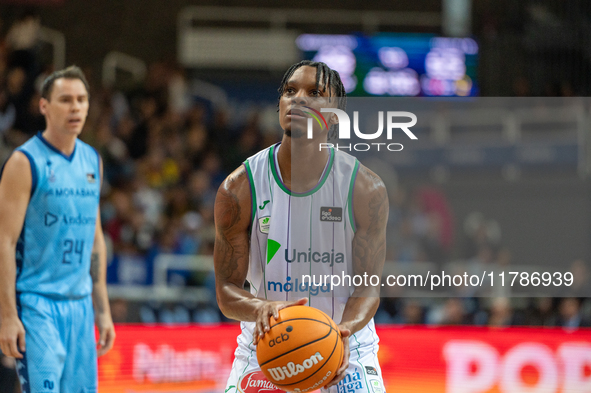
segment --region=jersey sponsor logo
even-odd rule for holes
[[[264,209],[266,205],[271,201],[269,200],[265,200],[261,206],[259,206],[259,209],[262,210]]]
[[[87,173],[87,179],[88,183],[94,184],[96,182],[96,178],[94,173]]]
[[[84,217],[80,214],[77,215],[79,216],[68,216],[64,214],[62,219],[62,223],[66,225],[95,225],[95,217]]]
[[[241,393],[257,393],[261,392],[274,393],[283,393],[284,391],[279,389],[268,380],[261,371],[255,371],[242,376],[238,384],[238,391]]]
[[[321,207],[320,210],[320,220],[322,221],[335,222],[342,222],[343,217],[342,210],[344,210],[340,207]]]
[[[333,248],[330,252],[326,251],[312,251],[310,247],[307,252],[296,250],[298,249],[292,249],[291,256],[291,260],[289,254],[288,249],[285,249],[285,258],[286,262],[291,263],[295,262],[299,263],[303,262],[304,263],[310,262],[321,263],[328,263],[332,267],[336,263],[343,263],[345,259],[344,258],[344,254],[340,252],[335,253]]]
[[[381,384],[379,380],[375,379],[369,380],[373,393],[384,393],[384,389],[383,389]]]
[[[292,278],[288,275],[285,282],[271,281],[267,281],[267,291],[280,292],[284,292],[288,293],[290,292],[310,294],[312,296],[317,296],[320,292],[324,293],[328,293],[332,290],[332,286],[330,282],[326,282],[325,285],[315,285],[307,280],[303,280],[301,284],[297,277],[292,284]]]
[[[373,367],[369,366],[365,366],[366,372],[368,375],[372,375],[377,376],[378,374],[377,370]]]
[[[98,197],[98,191],[94,189],[80,188],[51,188],[46,192],[45,196],[68,197]]]
[[[274,346],[282,343],[288,340],[290,336],[286,333],[282,333],[275,338],[273,338],[269,343],[269,347],[274,347]],[[290,326],[289,326],[288,329],[292,327]]]
[[[267,239],[267,264],[269,264],[272,259],[276,254],[279,249],[281,248],[281,244],[280,243],[276,241],[271,239]]]
[[[47,389],[53,390],[54,386],[54,382],[50,380],[47,379],[43,381],[43,386],[46,390]]]
[[[58,220],[58,216],[55,215],[49,212],[48,211],[45,215],[45,226],[49,227],[56,223]]]
[[[268,216],[264,217],[259,218],[259,228],[262,233],[267,234],[269,233],[270,225],[270,217]]]
[[[51,167],[52,164],[50,160],[47,160],[46,165],[47,163],[47,174],[49,182],[55,182],[56,178],[53,170]]]
[[[95,217],[89,216],[90,217],[85,217],[80,214],[76,216],[69,216],[64,214],[61,219],[61,223],[65,225],[73,225],[80,226],[91,225],[95,225]],[[45,215],[45,226],[50,227],[55,224],[59,221],[59,217],[57,215],[47,212]]]
[[[337,388],[338,393],[349,393],[350,390],[355,391],[358,389],[363,389],[363,386],[361,377],[361,373],[355,368],[353,372],[348,372],[345,378],[338,383]]]
[[[284,366],[268,368],[267,370],[271,377],[275,381],[283,381],[286,377],[288,378],[292,377],[301,373],[317,364],[324,359],[320,353],[321,352],[317,352],[309,358],[303,361],[302,364],[296,364],[293,362],[289,362]]]

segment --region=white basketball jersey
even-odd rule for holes
[[[252,217],[250,249],[250,263],[247,277],[253,296],[270,300],[296,300],[304,297],[308,298],[308,305],[322,310],[336,322],[340,323],[345,305],[354,288],[348,281],[337,286],[332,286],[329,276],[353,276],[352,265],[352,244],[355,228],[353,209],[353,190],[359,164],[358,160],[349,154],[331,149],[324,171],[317,185],[312,189],[303,193],[292,192],[283,184],[277,160],[277,152],[281,148],[279,142],[247,159],[244,164],[250,181],[252,204]],[[243,328],[252,325],[244,322]],[[374,343],[378,338],[369,337]],[[373,320],[370,324],[373,331]]]

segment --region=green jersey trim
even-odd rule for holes
[[[366,386],[368,393],[370,393],[370,388],[367,380],[366,371],[364,367],[361,363],[360,360],[361,356],[358,349],[360,345],[359,341],[357,339],[356,334],[353,334],[352,336],[355,340],[357,344],[356,349],[356,351],[358,355],[357,362],[360,366],[360,367],[365,379]]]
[[[247,159],[244,163],[245,167],[246,168],[249,181],[250,188],[251,194],[251,215],[252,213],[251,221],[252,221],[251,225],[254,225],[255,218],[256,214],[256,210],[257,204],[255,187],[253,174],[249,163]]]
[[[356,227],[354,215],[353,196],[354,190],[354,186],[356,179],[359,167],[359,161],[355,159],[355,165],[352,174],[348,195],[348,199],[347,203],[348,205],[349,223],[354,234],[356,231]]]

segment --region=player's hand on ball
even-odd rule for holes
[[[113,347],[115,338],[115,331],[111,316],[107,312],[102,314],[97,314],[95,318],[95,323],[97,327],[99,334],[99,340],[97,344],[97,356],[99,357],[105,354]]]
[[[269,323],[271,315],[276,319],[279,319],[279,310],[288,307],[298,305],[304,305],[308,302],[306,298],[303,298],[296,301],[274,301],[266,302],[257,310],[256,323],[254,331],[254,341],[255,345],[258,344],[259,339],[263,337],[265,333],[269,331]]]
[[[25,330],[23,325],[18,317],[13,317],[11,318],[5,318],[0,321],[0,349],[4,355],[22,360],[23,356],[22,353],[26,351]]]
[[[343,343],[343,357],[341,365],[338,369],[333,380],[328,384],[324,387],[327,389],[338,384],[340,381],[344,379],[346,375],[346,371],[349,365],[349,358],[350,354],[349,343],[349,337],[352,332],[348,329],[338,326],[342,337]]]

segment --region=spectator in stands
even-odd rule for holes
[[[110,306],[112,318],[114,323],[125,323],[129,322],[128,313],[128,304],[126,300],[122,299],[114,299],[110,301]]]
[[[464,253],[464,257],[467,259],[477,256],[482,249],[482,247],[488,247],[493,251],[497,249],[499,245],[501,237],[501,231],[500,226],[496,220],[492,219],[487,219],[481,212],[473,212],[468,215],[464,221],[464,229],[466,237],[466,244]]]
[[[511,304],[510,299],[503,297],[493,299],[490,309],[488,321],[488,326],[493,327],[503,327],[510,326],[514,325],[514,319],[513,310]]]
[[[404,305],[402,311],[399,315],[394,318],[394,323],[398,323],[408,325],[419,325],[425,323],[425,318],[424,309],[418,301],[411,299],[405,299]]]
[[[448,298],[441,308],[431,310],[431,316],[429,319],[431,323],[445,325],[466,325],[471,323],[470,319],[463,301],[459,298]]]
[[[30,91],[30,83],[27,82],[27,76],[25,70],[21,67],[16,67],[9,70],[7,76],[7,82],[6,86],[8,95],[8,100],[14,107],[16,111],[16,117],[14,125],[14,128],[21,132],[24,132],[25,124],[24,124],[28,115],[28,111],[30,107],[30,99],[32,95],[32,91]],[[25,135],[21,137],[27,139],[29,138]]]
[[[554,302],[552,298],[546,297],[536,298],[532,299],[530,304],[525,311],[525,324],[539,326],[556,326],[557,322],[557,316],[555,312]]]
[[[8,96],[6,90],[1,89],[0,92],[0,135],[3,135],[10,130],[13,126],[16,120],[16,111],[15,107],[13,103],[9,101]]]
[[[39,68],[36,47],[39,36],[40,27],[41,27],[39,15],[32,10],[25,10],[22,15],[18,18],[10,28],[6,37],[6,42],[11,54],[9,62],[11,67],[21,67],[25,72],[28,79],[32,81],[37,75]]]
[[[582,315],[581,308],[581,300],[576,298],[565,298],[561,300],[559,307],[559,317],[557,326],[560,326],[568,330],[575,330],[581,327],[591,327],[591,321],[587,317]]]
[[[581,259],[577,259],[572,262],[568,271],[572,274],[573,278],[572,286],[568,287],[568,292],[570,296],[579,297],[588,297],[590,293],[589,284],[589,271],[585,262]]]

